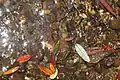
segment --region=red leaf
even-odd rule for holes
[[[52,73],[53,72],[49,69],[41,65],[39,67],[41,71],[45,73],[45,74],[50,76]]]
[[[118,71],[117,79],[120,80],[120,71]]]
[[[103,44],[103,49],[107,51],[110,51],[115,52],[114,48],[111,47],[111,46]]]
[[[30,55],[25,55],[20,57],[16,60],[21,63],[22,63],[26,62],[32,58],[32,56]]]
[[[116,14],[110,6],[106,1],[107,0],[100,0],[100,1],[102,4],[111,14],[116,15]]]
[[[50,63],[52,63],[55,67],[56,63],[56,62],[54,54],[51,54]]]
[[[19,69],[19,66],[15,66],[17,67],[14,67],[3,73],[5,75],[11,74],[15,72]]]

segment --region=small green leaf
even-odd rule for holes
[[[54,47],[54,55],[58,55],[59,45],[60,45],[60,41],[58,40]]]
[[[75,44],[75,48],[77,52],[82,59],[87,62],[90,62],[90,59],[87,53],[83,47],[79,44]]]

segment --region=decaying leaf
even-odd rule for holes
[[[7,75],[11,74],[15,72],[19,69],[19,66],[15,66],[17,67],[14,67],[3,73],[3,75]]]
[[[90,62],[90,59],[87,53],[83,47],[79,44],[75,44],[75,48],[80,57],[87,62]]]
[[[54,72],[51,76],[50,74],[50,79],[55,79],[57,77],[58,73],[58,69],[56,67],[55,74]]]
[[[45,74],[50,76],[52,73],[53,72],[49,69],[41,65],[39,67],[41,71],[45,73]]]
[[[24,55],[20,57],[16,60],[20,63],[22,63],[26,62],[32,58],[32,56],[30,55]]]

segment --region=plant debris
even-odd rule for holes
[[[120,61],[119,63],[120,51],[120,1],[118,0],[0,0],[0,79],[5,80],[49,80],[53,79],[64,80],[115,80],[119,79]]]
[[[75,44],[75,48],[80,57],[87,62],[90,62],[89,55],[88,57],[87,53],[84,49],[80,44]]]

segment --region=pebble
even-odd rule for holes
[[[120,29],[120,19],[113,19],[111,22],[110,28],[115,29]]]

